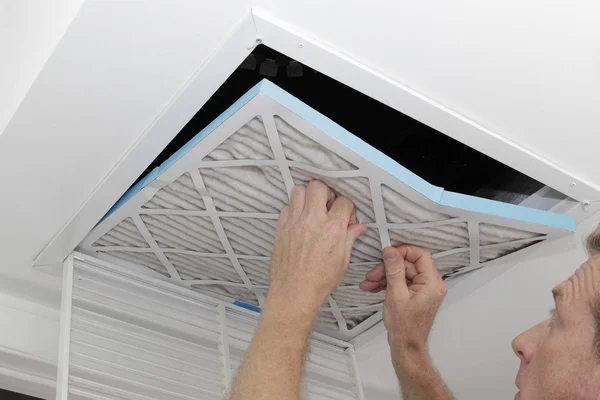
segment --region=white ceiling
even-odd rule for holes
[[[524,2],[513,0],[485,2],[473,0],[373,1],[271,0],[230,0],[226,2],[151,0],[144,2],[102,2],[90,0],[54,0],[50,8],[35,0],[0,1],[0,185],[3,195],[0,201],[0,292],[18,292],[21,306],[23,295],[45,303],[57,304],[58,279],[28,269],[33,259],[76,212],[222,40],[223,36],[253,7],[257,7],[326,44],[556,164],[572,174],[600,188],[600,169],[596,164],[600,138],[600,46],[600,1],[584,0],[576,3],[535,0]],[[508,347],[510,337],[545,313],[549,296],[532,312],[526,312],[518,301],[530,301],[530,285],[515,270],[494,284],[495,292],[480,291],[445,314],[452,315],[452,327],[442,317],[439,337],[449,332],[455,347],[449,347],[450,340],[437,343],[439,366],[460,394],[469,393],[468,379],[474,373],[485,375],[496,369],[495,358],[502,350],[502,369],[498,374],[498,385],[509,394],[514,365]],[[481,340],[471,347],[476,328],[466,337],[461,329],[469,315],[490,315],[489,310],[473,313],[471,308],[486,301],[506,316],[502,332],[493,343]],[[493,293],[502,294],[505,285],[520,281],[525,282],[514,302],[495,302]],[[553,277],[575,267],[581,252],[565,254]],[[65,76],[57,65],[65,62],[80,66],[79,74]],[[486,352],[496,343],[498,351],[482,369],[481,348]],[[543,258],[530,271],[532,277],[548,269]],[[457,367],[454,361],[470,348],[474,348],[463,361],[469,368]],[[144,169],[142,161],[131,172],[132,181]],[[383,378],[392,389],[396,386],[391,372]],[[540,293],[549,289],[555,280],[540,283]],[[492,331],[496,323],[494,314],[487,325]],[[489,393],[489,379],[480,392]],[[374,367],[382,370],[380,360],[375,360]],[[82,2],[80,15],[72,21]],[[79,51],[82,42],[89,51]],[[146,165],[156,154],[148,154]]]
[[[0,87],[11,87],[7,82],[15,82],[14,90],[0,91],[0,128],[6,125],[0,137],[0,185],[7,194],[0,204],[0,249],[5,258],[0,272],[8,273],[27,266],[86,200],[211,53],[232,27],[255,6],[326,44],[536,153],[599,188],[600,175],[595,163],[600,136],[600,26],[593,23],[600,18],[600,3],[588,0],[573,5],[538,0],[526,3],[513,0],[493,3],[464,0],[452,3],[436,0],[418,2],[373,0],[367,4],[356,0],[342,2],[310,0],[299,2],[275,0],[233,0],[226,2],[212,2],[153,0],[150,8],[147,2],[109,2],[85,1],[65,35],[61,38],[80,2],[63,0],[54,2],[54,14],[32,15],[33,1],[20,3],[2,14],[3,20],[0,50],[4,54]],[[65,63],[79,67],[78,73],[65,76],[62,67]],[[33,25],[40,27],[33,38],[24,27]],[[144,169],[142,162],[131,173],[132,180]],[[23,43],[18,52],[14,42]],[[148,162],[156,155],[148,154]]]
[[[297,3],[271,0],[256,0],[252,3],[296,27],[322,42],[374,69],[560,166],[599,186],[600,178],[593,142],[600,134],[600,51],[600,2],[589,0],[576,3],[537,0],[525,2],[516,0],[485,2],[470,0],[453,1],[427,0],[418,2],[377,0],[366,3],[357,0],[345,2],[310,0]]]

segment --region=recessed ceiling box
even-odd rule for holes
[[[576,228],[574,218],[565,215],[448,191],[431,184],[271,82],[262,80],[187,143],[130,188],[79,246],[82,251],[129,268],[144,270],[162,280],[252,309],[260,308],[268,289],[268,271],[278,211],[289,202],[289,194],[294,184],[305,184],[312,179],[320,179],[332,187],[337,195],[346,196],[355,202],[359,222],[367,224],[369,230],[354,246],[349,270],[342,284],[328,299],[317,319],[317,331],[347,341],[380,321],[383,293],[373,294],[360,291],[357,286],[366,272],[380,261],[382,246],[412,244],[429,249],[442,275],[449,277],[503,262],[542,242],[568,234]]]
[[[292,185],[319,178],[356,202],[359,220],[369,225],[369,232],[357,242],[343,285],[327,300],[317,322],[317,330],[342,340],[365,342],[380,329],[382,296],[359,292],[357,286],[367,270],[378,263],[382,246],[407,242],[430,249],[451,290],[445,304],[451,304],[500,274],[523,256],[533,257],[538,243],[569,234],[599,204],[600,190],[566,169],[395,80],[255,9],[239,22],[167,104],[156,106],[157,114],[143,115],[153,122],[139,131],[131,147],[38,255],[33,264],[38,267],[59,265],[78,246],[83,253],[105,259],[126,271],[136,271],[213,297],[255,310],[261,306],[268,288],[268,262],[278,210],[287,203]],[[482,273],[464,274],[484,266]],[[280,87],[260,80],[266,76]]]

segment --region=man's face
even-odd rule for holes
[[[521,390],[514,399],[518,400],[555,400],[570,399],[600,400],[600,356],[595,349],[596,321],[594,309],[598,304],[600,292],[600,256],[595,256],[582,265],[571,278],[557,286],[553,291],[556,307],[549,319],[531,328],[513,340],[513,350],[521,362],[515,385]]]

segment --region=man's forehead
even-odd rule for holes
[[[582,265],[582,267],[586,264],[589,264],[591,268],[596,268],[594,269],[600,270],[600,253],[590,256],[590,257],[584,265]]]
[[[584,275],[585,279],[591,279],[600,281],[600,253],[592,256],[585,262],[581,265],[577,271],[570,277],[573,277],[579,270],[583,270],[585,269],[593,273],[587,273]],[[564,281],[559,284],[552,289],[552,293],[554,298],[556,302],[565,297],[568,287],[569,280]]]

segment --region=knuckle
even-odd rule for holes
[[[306,186],[302,184],[297,184],[293,186],[292,191],[293,194],[301,194],[306,191]]]
[[[313,179],[308,183],[308,187],[315,188],[315,189],[321,187],[328,187],[325,183],[320,180],[316,179]]]
[[[441,291],[442,297],[445,297],[448,292],[448,288],[446,284],[443,282],[442,281],[441,287]]]
[[[340,223],[339,222],[334,220],[329,220],[325,225],[325,230],[330,234],[334,234],[340,232],[342,227]]]
[[[349,208],[354,208],[354,203],[347,197],[342,196],[337,198],[336,201],[337,202],[345,208],[351,209]]]

